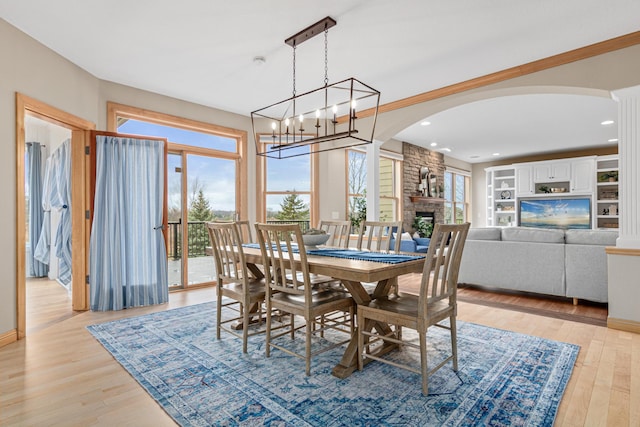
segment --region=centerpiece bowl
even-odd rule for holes
[[[306,249],[316,249],[318,245],[322,245],[327,242],[330,237],[330,234],[303,234],[302,237]]]

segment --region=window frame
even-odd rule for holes
[[[309,191],[268,191],[267,174],[267,164],[268,156],[256,155],[256,186],[257,190],[256,197],[256,222],[266,222],[267,218],[267,197],[271,195],[281,195],[285,196],[290,194],[309,195],[309,219],[310,227],[315,227],[319,221],[319,197],[318,192],[319,184],[319,158],[316,146],[312,144],[309,146],[310,152],[308,155],[310,158],[310,187]],[[256,137],[260,144],[272,144],[271,138],[271,134],[257,134]],[[313,137],[313,135],[308,136]]]
[[[393,195],[389,196],[380,194],[380,187],[377,192],[379,201],[386,200],[390,200],[395,207],[394,212],[394,217],[386,220],[393,221],[402,220],[402,190],[401,186],[402,182],[402,169],[403,155],[385,150],[380,150],[380,158],[392,161],[391,165],[392,169],[391,174]],[[345,170],[346,218],[350,218],[350,198],[355,197],[363,197],[365,193],[350,193],[349,178],[350,170],[349,155],[350,151],[364,154],[365,162],[365,166],[367,151],[356,147],[353,148],[345,149]],[[366,190],[366,179],[365,181],[365,192]],[[380,167],[378,172],[380,173]]]

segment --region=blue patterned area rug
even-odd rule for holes
[[[264,355],[264,335],[250,337],[249,354],[242,355],[241,340],[223,332],[221,341],[215,338],[215,303],[206,303],[127,319],[89,326],[89,330],[115,358],[148,392],[177,423],[184,426],[234,425],[305,426],[487,426],[552,426],[563,394],[579,350],[578,346],[458,321],[459,372],[454,374],[449,363],[430,378],[429,396],[422,396],[419,375],[378,362],[369,363],[361,373],[357,371],[343,381],[330,374],[345,349],[337,348],[312,359],[311,376],[304,375],[304,361],[274,349],[269,360]],[[433,366],[449,348],[448,331],[432,327],[428,335],[429,359]],[[419,360],[419,353],[405,347],[392,353],[394,358]],[[413,332],[406,329],[404,336]]]

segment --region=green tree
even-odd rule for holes
[[[190,257],[197,256],[201,256],[205,255],[205,247],[210,244],[209,239],[208,232],[205,225],[205,222],[214,220],[215,218],[208,200],[206,199],[202,190],[199,190],[196,195],[192,200],[189,207],[188,216],[189,222],[196,222],[189,226],[189,236],[188,241]]]
[[[278,220],[305,220],[309,219],[309,207],[297,194],[291,193],[284,198],[280,205],[280,211],[274,216]]]
[[[367,209],[366,198],[366,189],[362,197],[355,197],[352,199],[353,203],[353,209],[350,209],[349,215],[349,219],[351,223],[352,227],[352,232],[357,232],[362,221],[366,220]]]
[[[189,221],[210,221],[214,219],[214,216],[210,205],[208,200],[206,199],[202,190],[199,190],[196,196],[192,201],[189,209],[188,216]]]

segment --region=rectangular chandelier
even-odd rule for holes
[[[284,100],[251,112],[252,127],[256,143],[256,154],[274,158],[288,158],[318,152],[347,148],[372,143],[378,111],[380,92],[352,77],[332,84],[328,84],[327,69],[327,29],[336,24],[334,19],[327,17],[286,40],[294,49],[293,96]],[[298,44],[320,33],[325,33],[325,85],[319,88],[299,95],[295,93],[295,49]],[[358,112],[366,111],[367,120],[358,119]],[[314,150],[301,150],[296,148],[313,146]]]
[[[270,136],[256,137],[256,154],[277,158],[286,158],[301,155],[300,150],[291,150],[294,148],[313,144],[316,152],[339,149],[372,143],[378,109],[380,92],[354,78],[349,78],[288,99],[252,112],[251,116],[254,135],[258,135],[257,128],[270,129]],[[372,122],[366,124],[366,129],[359,129],[357,112],[363,110],[372,110]],[[270,139],[270,143],[263,142]]]

